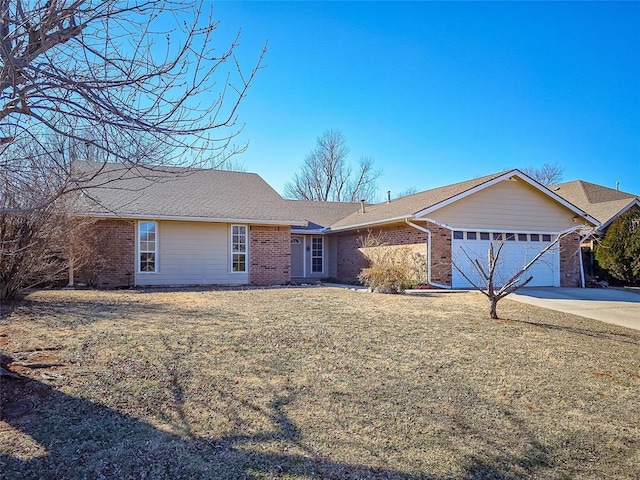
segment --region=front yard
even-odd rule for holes
[[[292,288],[236,291],[152,291],[148,292],[42,291],[30,294],[23,303],[4,308],[0,320],[0,349],[14,356],[13,370],[24,378],[1,380],[0,477],[8,479],[112,478],[117,479],[357,478],[448,479],[456,478],[633,479],[640,478],[640,332],[505,300],[498,305],[502,320],[488,320],[485,298],[476,293],[426,293],[420,296],[377,295],[333,288]]]

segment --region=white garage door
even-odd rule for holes
[[[550,234],[510,233],[497,232],[493,233],[466,231],[453,231],[452,252],[453,262],[477,283],[481,277],[471,263],[477,259],[486,271],[489,246],[493,242],[495,252],[500,243],[504,242],[496,271],[496,286],[501,286],[554,240],[555,236]],[[531,266],[529,270],[523,275],[523,279],[533,276],[532,280],[527,286],[559,286],[559,250],[556,244]],[[453,267],[453,288],[472,288],[471,284],[457,269]]]

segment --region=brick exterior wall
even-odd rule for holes
[[[568,235],[560,240],[560,287],[581,287],[580,270],[580,236],[577,232]]]
[[[94,263],[90,262],[79,270],[74,272],[74,282],[89,284],[97,288],[116,288],[133,286],[134,280],[135,234],[135,221],[115,220],[100,220],[89,227],[94,240],[95,255],[96,259]]]
[[[266,285],[285,284],[291,281],[290,267],[291,263],[291,240],[290,227],[258,226],[251,225],[250,229],[249,242],[249,259],[250,263],[249,276],[249,282],[253,285]]]
[[[404,223],[369,229],[361,229],[335,234],[337,246],[337,278],[344,281],[351,281],[356,280],[360,271],[368,266],[368,262],[359,249],[363,245],[363,241],[369,233],[387,245],[403,245],[424,244],[427,248],[427,234]],[[451,286],[452,277],[451,254],[451,231],[433,224],[421,222],[420,224],[432,232],[432,269],[431,273],[433,282]]]
[[[452,262],[452,231],[434,224],[428,222],[424,226],[432,232],[431,263],[431,281],[443,285],[452,286],[452,273],[453,269]]]

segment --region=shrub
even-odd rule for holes
[[[607,271],[613,278],[629,284],[634,284],[640,282],[640,209],[634,208],[621,215],[609,226],[603,239],[597,246],[595,252],[595,257],[600,267]]]
[[[377,292],[394,293],[401,293],[411,286],[424,280],[426,269],[426,256],[418,252],[410,246],[388,246],[379,241],[375,245],[364,246],[360,249],[371,265],[362,270],[358,278],[365,285]]]

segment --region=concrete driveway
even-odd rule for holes
[[[640,330],[640,293],[615,289],[588,289],[576,288],[526,287],[512,294],[508,298],[513,300],[559,311],[569,313],[626,327]]]

